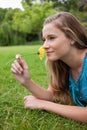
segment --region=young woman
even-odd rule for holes
[[[49,86],[47,90],[41,87],[32,80],[30,76],[27,63],[24,60],[20,55],[19,57],[19,61],[15,60],[13,64],[11,69],[16,79],[31,92],[35,96],[28,96],[24,97],[24,104],[25,108],[36,109],[42,109],[53,112],[59,115],[78,121],[87,123],[87,106],[86,108],[87,102],[87,48],[87,36],[82,26],[78,20],[71,14],[67,12],[61,12],[59,13],[46,19],[44,23],[42,32],[44,41],[43,48],[45,49],[46,55],[46,64],[49,71],[49,75],[50,81]]]

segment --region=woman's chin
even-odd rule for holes
[[[47,60],[52,61],[57,61],[58,59],[59,58],[47,57]]]

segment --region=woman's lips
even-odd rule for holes
[[[53,51],[47,51],[46,54],[50,54],[54,52]]]

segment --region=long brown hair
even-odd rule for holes
[[[75,41],[74,46],[79,49],[83,49],[87,48],[87,36],[85,31],[83,27],[80,23],[78,19],[71,14],[67,12],[61,12],[59,13],[47,18],[44,23],[44,25],[48,24],[52,22],[56,27],[60,29],[65,33],[66,37],[67,37]],[[61,60],[53,61],[46,60],[46,64],[49,71],[50,83],[50,84],[52,87],[55,93],[55,100],[61,102],[59,103],[68,104],[72,104],[72,100],[68,92],[69,82],[69,66],[67,65],[63,62]]]

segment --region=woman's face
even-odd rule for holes
[[[44,41],[43,48],[45,49],[47,58],[48,59],[52,61],[58,60],[58,59],[62,60],[64,58],[68,55],[69,55],[71,49],[71,45],[70,42],[71,44],[71,39],[67,38],[63,32],[59,29],[55,27],[53,23],[49,23],[45,25],[44,26],[42,32]]]

